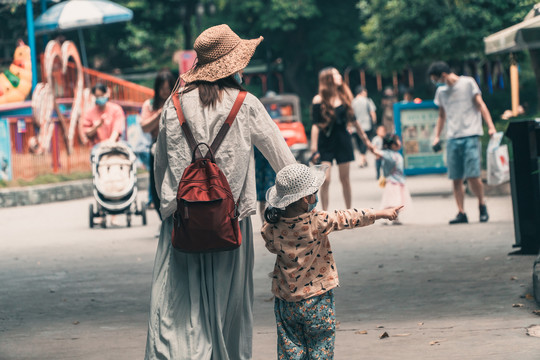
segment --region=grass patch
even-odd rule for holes
[[[36,185],[51,184],[62,182],[85,179],[92,179],[92,171],[86,172],[75,172],[68,174],[48,174],[40,175],[35,178],[30,180],[22,179],[15,179],[7,182],[5,181],[0,181],[0,188],[19,187],[32,186]]]
[[[40,185],[48,184],[52,184],[69,181],[88,179],[92,179],[92,171],[86,171],[84,172],[75,172],[68,174],[48,174],[40,175],[35,178],[30,180],[22,179],[17,179],[9,181],[0,180],[0,188],[21,187]],[[139,167],[137,170],[137,175],[146,174],[148,171]]]

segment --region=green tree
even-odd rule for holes
[[[357,5],[361,9],[363,24],[362,28],[363,38],[357,46],[357,61],[372,70],[388,74],[395,70],[401,70],[408,66],[423,64],[439,58],[450,62],[459,61],[473,57],[484,57],[483,37],[522,20],[535,1],[529,0],[411,0],[407,1],[391,0],[360,0]]]

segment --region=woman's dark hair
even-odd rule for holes
[[[265,210],[264,214],[264,218],[266,222],[274,224],[278,222],[282,215],[282,210],[278,208],[275,208],[271,206],[268,206]]]
[[[154,85],[154,94],[152,106],[152,110],[155,111],[161,108],[164,104],[167,98],[161,98],[159,94],[162,86],[166,83],[168,84],[171,92],[175,84],[176,80],[173,75],[169,70],[165,69],[159,72],[155,80]]]
[[[96,91],[99,90],[104,93],[108,92],[107,91],[107,87],[102,83],[96,83],[92,88],[92,94],[95,95]]]
[[[390,149],[393,144],[397,144],[398,139],[399,141],[399,136],[395,134],[387,134],[383,139],[383,149]]]
[[[437,62],[432,63],[428,69],[428,76],[435,75],[433,76],[440,77],[443,72],[448,74],[452,73],[451,72],[449,65],[445,62],[441,61],[437,61]]]
[[[236,89],[242,91],[245,89],[235,80],[234,75],[229,76],[218,80],[213,82],[201,81],[195,81],[186,85],[184,92],[185,93],[189,92],[195,89],[199,89],[199,97],[203,107],[214,107],[217,103],[222,97],[222,93],[224,89],[229,88]]]

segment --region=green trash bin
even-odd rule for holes
[[[540,119],[518,119],[510,122],[505,135],[511,139],[512,156],[510,156],[510,176],[515,232],[515,244],[512,246],[521,248],[515,254],[538,254],[540,247],[540,176],[539,172],[540,166]]]

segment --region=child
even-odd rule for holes
[[[334,311],[334,298],[333,289],[339,285],[338,276],[328,237],[329,232],[371,225],[375,220],[383,218],[391,220],[396,219],[400,207],[375,211],[371,209],[353,209],[330,212],[314,210],[318,200],[317,191],[324,181],[327,164],[310,168],[301,164],[291,164],[282,169],[276,176],[276,184],[267,191],[266,199],[270,206],[265,212],[266,223],[262,227],[262,235],[268,250],[277,255],[275,266],[272,276],[272,291],[275,296],[274,308],[277,325],[279,359],[333,359],[336,321]]]
[[[385,137],[386,133],[385,127],[383,125],[379,125],[376,130],[376,136],[373,138],[372,143],[373,147],[377,150],[382,150],[383,146],[383,138]],[[377,158],[375,163],[376,171],[376,179],[378,180],[380,177],[380,170],[382,161],[381,158]]]
[[[401,147],[401,142],[399,136],[394,134],[390,134],[385,136],[383,140],[383,150],[374,150],[375,155],[382,160],[382,164],[383,174],[386,178],[381,205],[382,209],[393,208],[400,205],[409,208],[411,201],[410,193],[405,183],[404,168],[404,161],[402,155],[398,152]],[[397,218],[393,222],[394,225],[401,225],[401,223]]]

